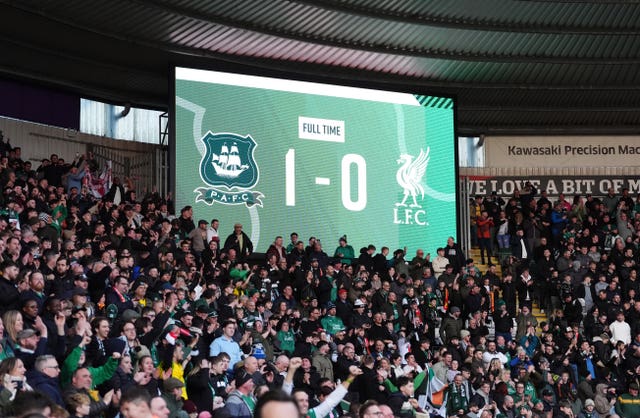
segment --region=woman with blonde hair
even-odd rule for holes
[[[16,349],[17,343],[17,337],[18,333],[24,329],[24,324],[22,315],[19,311],[15,310],[9,310],[2,315],[2,321],[4,325],[4,333],[6,336],[7,345],[9,345],[13,351]]]
[[[509,395],[515,394],[516,392],[515,384],[511,377],[511,370],[507,368],[504,368],[501,374],[501,381],[506,385],[507,389]]]
[[[485,374],[491,382],[495,384],[500,381],[502,374],[502,370],[503,368],[500,359],[495,358],[490,361]]]
[[[7,337],[2,319],[0,319],[0,361],[5,360],[3,359],[14,357],[14,351],[8,342],[8,338]]]
[[[488,366],[487,371],[489,374],[493,374],[491,373],[496,370],[501,371],[497,374],[500,375],[502,374],[502,369],[503,369],[501,361],[499,358],[495,358],[491,359]]]
[[[50,412],[49,418],[70,418],[71,416],[67,411],[66,409],[59,405],[55,404],[51,406],[51,414]]]

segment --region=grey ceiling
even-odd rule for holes
[[[503,133],[640,133],[640,6],[631,1],[367,0],[272,1],[250,0],[64,0],[0,0],[0,74],[52,85],[109,101],[166,109],[170,102],[169,68],[174,64],[282,75],[288,73],[298,77],[416,91],[456,95],[458,102],[458,127],[460,134]]]

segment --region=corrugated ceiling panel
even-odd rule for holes
[[[507,30],[526,30],[526,26],[543,30],[556,30],[565,27],[575,30],[605,30],[610,27],[620,30],[636,30],[640,27],[638,23],[638,9],[633,2],[554,2],[550,1],[538,2],[487,0],[482,2],[474,1],[451,1],[447,0],[402,2],[393,1],[383,2],[378,1],[338,0],[321,0],[314,3],[327,7],[344,8],[353,12],[371,13],[389,17],[398,16],[402,18],[429,21],[455,22]],[[635,16],[632,20],[627,16]]]
[[[526,59],[527,55],[538,55],[541,59],[561,56],[556,45],[572,44],[571,50],[581,52],[567,55],[573,59],[603,56],[605,46],[622,42],[621,36],[608,36],[605,43],[603,37],[586,34],[581,35],[531,34],[460,30],[374,19],[306,5],[284,10],[291,19],[286,24],[276,27],[274,22],[280,22],[283,10],[290,2],[274,2],[270,9],[264,3],[246,0],[234,8],[221,8],[213,11],[217,15],[198,18],[198,24],[194,24],[201,2],[181,2],[181,6],[193,10],[191,23],[184,23],[181,29],[184,33],[173,30],[170,40],[184,46],[195,48],[207,44],[208,26],[216,24],[205,19],[210,18],[224,22],[228,20],[244,27],[268,30],[286,37],[291,36],[309,39],[317,37],[339,45],[376,49],[389,52],[399,50],[411,54],[434,54],[446,57],[451,54],[462,59],[484,57],[498,59]],[[116,18],[115,13],[113,22],[101,30],[158,39],[158,29],[151,33],[149,21],[163,21],[163,25],[169,25],[172,20],[185,19],[180,15],[168,16],[166,12],[173,11],[175,7],[164,9],[162,4],[142,3],[131,3],[120,0],[122,4],[128,4],[126,18]],[[89,10],[80,8],[72,12],[72,17],[86,19],[97,27],[106,23]],[[628,51],[634,59],[640,57],[640,40],[636,37],[625,41],[629,44]],[[604,45],[600,49],[593,45]]]
[[[612,48],[610,54],[615,57],[620,55],[623,49],[624,44],[628,41],[628,36],[624,36],[623,38],[622,36],[621,42],[617,42],[612,45]]]
[[[550,86],[583,88],[600,85],[636,89],[629,93],[620,89],[621,98],[612,92],[563,94],[553,90],[528,94],[512,90],[473,98],[479,107],[505,102],[523,106],[531,99],[535,106],[600,107],[604,111],[596,112],[516,112],[503,119],[496,118],[496,111],[479,112],[484,120],[506,125],[525,124],[539,116],[542,125],[609,123],[634,124],[640,116],[623,113],[615,117],[602,116],[607,105],[637,108],[640,101],[640,6],[618,2],[551,2],[448,0],[320,0],[316,1],[272,0],[268,2],[256,0],[111,0],[107,2],[84,0],[26,0],[0,6],[21,8],[91,33],[128,41],[178,57],[182,54],[201,56],[203,60],[216,59],[225,54],[233,57],[233,61],[265,62],[272,60],[307,64],[309,68],[327,65],[348,74],[357,74],[359,70],[389,75],[390,80],[403,80],[409,77],[422,84],[452,83],[449,88],[476,91],[498,85],[525,89]],[[135,87],[137,80],[132,75],[125,83]]]
[[[315,36],[345,45],[357,45],[366,46],[372,44],[379,45],[390,44],[401,50],[419,51],[425,48],[417,40],[428,39],[432,41],[432,47],[442,51],[448,50],[478,56],[491,55],[491,48],[505,56],[519,56],[520,46],[530,38],[534,38],[534,42],[537,46],[536,52],[547,50],[552,39],[556,42],[563,42],[556,36],[547,36],[536,34],[499,34],[487,32],[480,43],[478,34],[471,31],[458,31],[451,29],[436,30],[422,25],[411,25],[388,22],[351,15],[340,15],[336,12],[314,8],[303,8],[295,11],[297,19],[285,28],[279,29],[284,34],[290,33],[305,37]],[[261,13],[259,7],[243,15],[244,8],[232,9],[226,17],[241,21],[251,21],[265,28],[273,28],[273,21],[279,21],[281,15],[276,13]],[[592,45],[594,37],[586,35],[577,40],[585,45]],[[559,38],[564,38],[572,35],[564,35]],[[293,16],[290,10],[288,15]]]

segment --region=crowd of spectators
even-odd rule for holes
[[[116,180],[101,199],[90,190],[85,179],[98,171],[98,163],[90,156],[78,155],[70,164],[53,155],[34,170],[15,147],[0,158],[0,275],[0,416],[31,417],[278,417],[401,417],[428,416],[483,418],[607,418],[640,416],[639,381],[640,357],[640,303],[637,270],[640,236],[640,198],[632,199],[626,189],[601,198],[575,196],[571,204],[562,195],[553,201],[529,184],[506,201],[497,195],[479,196],[471,201],[472,233],[481,251],[482,272],[451,237],[433,256],[418,248],[413,255],[370,245],[354,251],[346,235],[338,238],[335,250],[328,252],[317,238],[302,242],[295,232],[276,237],[269,247],[256,249],[241,226],[228,219],[195,220],[189,205],[174,215],[171,197],[152,192],[137,194],[133,182]],[[532,309],[540,309],[545,318],[539,322]]]

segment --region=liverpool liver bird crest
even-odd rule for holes
[[[414,161],[414,156],[406,154],[401,154],[397,162],[403,165],[397,170],[396,179],[398,183],[404,190],[404,196],[401,202],[396,204],[396,206],[407,206],[406,201],[410,195],[414,201],[408,207],[422,207],[415,201],[418,194],[424,199],[424,193],[423,180],[430,157],[429,156],[430,148],[426,148],[426,152],[421,149],[418,157]]]

